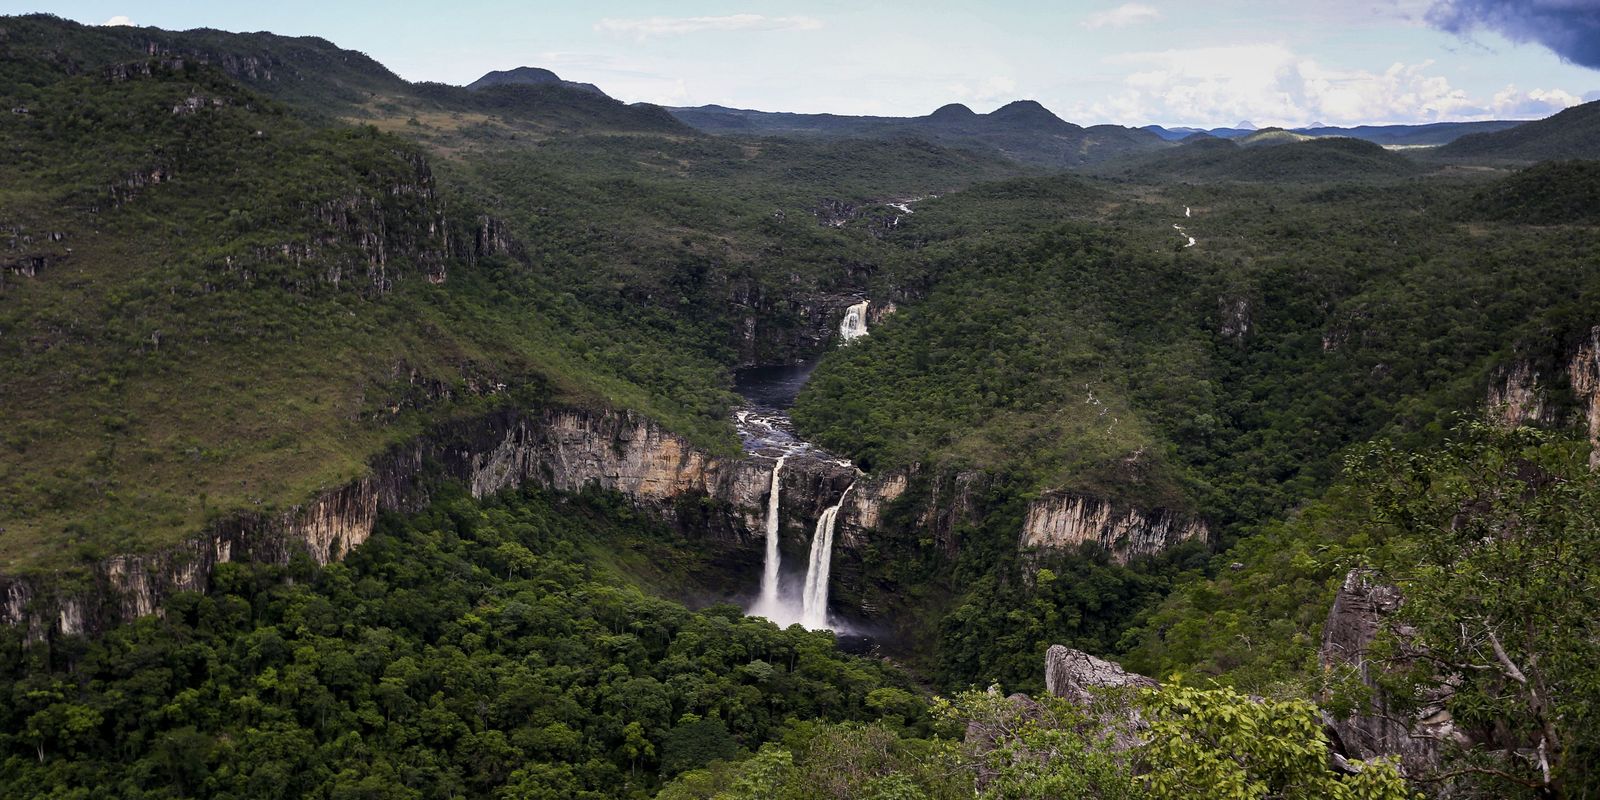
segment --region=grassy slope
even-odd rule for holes
[[[220,509],[281,507],[362,471],[366,458],[386,443],[416,432],[426,418],[517,398],[604,402],[646,410],[709,442],[722,442],[719,368],[699,348],[594,312],[543,286],[535,266],[499,256],[470,266],[427,237],[427,226],[449,216],[408,144],[375,133],[308,126],[206,70],[190,69],[113,83],[98,75],[68,78],[29,94],[34,113],[7,119],[6,205],[0,216],[35,240],[21,250],[66,256],[33,279],[9,276],[0,306],[7,408],[4,570],[169,542]],[[420,382],[438,381],[455,396],[420,415],[411,408],[433,402],[411,383],[414,369]],[[361,248],[364,234],[383,238],[385,293],[368,274],[376,248]],[[221,101],[193,114],[173,114],[173,106],[194,95]],[[351,230],[326,221],[328,204],[353,208]],[[162,182],[127,190],[129,178],[160,169]],[[442,287],[425,280],[438,258],[451,276]],[[493,383],[511,387],[504,397],[474,397]],[[332,268],[344,273],[337,287],[326,278]]]
[[[0,140],[13,156],[0,165],[0,265],[44,254],[57,258],[33,279],[4,270],[0,301],[6,419],[0,463],[0,572],[49,566],[171,542],[227,511],[281,509],[361,473],[372,454],[442,418],[500,404],[559,400],[639,409],[713,448],[732,446],[725,418],[734,292],[747,284],[803,293],[864,281],[883,245],[866,233],[870,218],[841,231],[819,225],[809,210],[823,198],[892,198],[1016,171],[1000,161],[923,146],[708,140],[655,111],[561,89],[510,87],[483,92],[403,83],[369,60],[319,40],[209,32],[112,31],[37,17],[1,19],[7,107],[31,109],[0,118]],[[513,250],[474,263],[463,257],[486,213],[509,231]],[[379,240],[388,261],[378,282],[368,272]],[[173,112],[192,97],[202,101],[194,113]],[[449,276],[441,287],[425,279],[441,269]],[[418,158],[431,155],[435,180]],[[152,44],[167,54],[147,61]]]

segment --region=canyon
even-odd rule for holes
[[[197,536],[150,552],[120,554],[94,563],[87,571],[0,576],[0,623],[25,626],[32,640],[95,632],[160,611],[174,593],[206,590],[216,565],[231,562],[287,564],[299,554],[322,566],[337,561],[369,539],[382,512],[414,512],[426,506],[439,481],[458,481],[480,498],[529,484],[568,494],[594,489],[619,493],[689,535],[750,557],[759,546],[808,564],[806,589],[789,596],[810,598],[810,607],[773,617],[821,628],[845,618],[869,618],[879,610],[865,599],[858,608],[828,610],[827,589],[835,544],[846,553],[867,546],[892,504],[906,501],[913,482],[926,485],[909,517],[953,555],[956,527],[974,522],[980,512],[973,497],[989,480],[980,473],[933,474],[916,468],[865,476],[848,462],[798,439],[783,410],[758,392],[787,380],[777,391],[791,400],[810,371],[801,365],[746,390],[753,399],[735,414],[743,445],[738,453],[712,452],[640,414],[604,408],[569,406],[502,410],[446,424],[374,458],[367,473],[280,514],[240,512],[219,520]],[[1204,524],[1167,511],[1137,509],[1087,495],[1055,491],[1032,500],[1018,543],[1033,548],[1070,548],[1087,541],[1100,542],[1122,563],[1207,534]],[[839,325],[865,327],[865,301],[834,312]]]

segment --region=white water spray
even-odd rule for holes
[[[870,301],[863,301],[847,308],[843,319],[840,324],[839,333],[842,339],[846,342],[868,334],[866,315]]]
[[[781,471],[786,457],[778,457],[772,472],[770,493],[765,527],[766,551],[760,597],[752,612],[771,618],[780,610],[778,590],[780,567],[779,533],[780,481]]]
[[[853,482],[842,494],[837,504],[825,510],[820,516],[813,536],[802,607],[801,624],[808,629],[817,630],[828,628],[827,609],[832,547],[837,517],[853,486]]]

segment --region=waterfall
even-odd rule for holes
[[[842,494],[837,504],[825,510],[819,518],[812,540],[802,607],[801,624],[809,630],[819,630],[829,627],[827,617],[828,592],[834,531],[838,515],[853,485],[853,482]]]
[[[869,301],[862,301],[847,308],[839,329],[840,336],[846,342],[864,335],[868,334],[866,317]]]
[[[753,610],[770,617],[780,609],[778,592],[780,562],[779,535],[780,475],[786,456],[782,456],[777,459],[772,472],[770,493],[765,526],[766,546],[766,554],[759,601]]]

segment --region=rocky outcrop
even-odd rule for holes
[[[1526,424],[1553,424],[1557,417],[1556,410],[1547,403],[1544,388],[1540,383],[1540,375],[1530,362],[1522,359],[1496,372],[1491,380],[1486,405],[1491,419],[1509,427]]]
[[[1024,522],[1020,545],[1024,548],[1072,549],[1086,542],[1096,542],[1103,547],[1121,564],[1133,558],[1157,554],[1186,541],[1206,541],[1210,535],[1204,521],[1187,518],[1166,509],[1145,510],[1117,504],[1101,498],[1069,492],[1057,492],[1044,495],[1029,504]]]
[[[1218,333],[1224,338],[1240,342],[1247,338],[1252,328],[1252,311],[1250,299],[1243,297],[1230,297],[1224,296],[1218,298],[1218,307],[1220,319]]]
[[[1369,572],[1355,569],[1348,574],[1337,595],[1324,628],[1318,661],[1326,672],[1352,670],[1371,695],[1365,706],[1345,718],[1328,718],[1326,726],[1334,750],[1344,758],[1366,760],[1383,756],[1399,756],[1402,771],[1410,777],[1436,773],[1441,766],[1444,746],[1450,742],[1466,743],[1466,737],[1454,724],[1444,705],[1444,691],[1423,698],[1419,711],[1400,713],[1378,681],[1385,669],[1400,671],[1410,666],[1402,661],[1377,664],[1368,658],[1369,649],[1390,616],[1401,606],[1402,598],[1397,588],[1377,582]]]
[[[1090,690],[1108,688],[1156,688],[1160,684],[1153,679],[1126,670],[1120,665],[1062,645],[1053,645],[1046,651],[1045,668],[1046,689],[1051,695],[1087,703]]]

